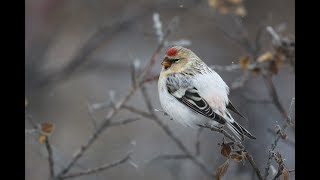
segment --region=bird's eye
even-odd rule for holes
[[[173,63],[177,63],[180,59],[173,59],[173,61],[172,59]]]

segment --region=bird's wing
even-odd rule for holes
[[[229,99],[229,102],[227,106],[225,107],[227,108],[240,116],[245,119],[246,119],[233,105]]]
[[[175,73],[177,74],[172,74],[167,76],[166,85],[169,93],[179,101],[194,111],[202,115],[218,122],[224,125],[226,121],[223,117],[216,113],[214,111],[207,102],[207,101],[200,96],[197,88],[192,85],[190,79],[180,74]]]

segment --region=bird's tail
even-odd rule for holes
[[[227,125],[228,127],[236,136],[238,138],[242,141],[244,140],[244,136],[245,136],[252,139],[256,139],[256,137],[255,137],[247,130],[238,123],[236,121],[232,120],[231,121],[227,121]]]

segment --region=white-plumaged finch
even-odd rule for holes
[[[247,130],[234,120],[229,111],[230,110],[244,118],[232,104],[228,97],[229,93],[229,88],[227,85],[217,73],[209,67],[194,53],[189,49],[179,46],[175,46],[167,50],[165,57],[162,63],[162,68],[158,82],[158,87],[160,102],[163,109],[172,119],[184,125],[192,127],[211,127],[222,128],[225,124],[236,136],[236,137],[243,141],[245,136],[255,140],[255,137]]]

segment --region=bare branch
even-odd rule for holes
[[[280,36],[279,36],[271,26],[268,26],[267,25],[266,30],[272,37],[273,43],[278,46],[280,46],[281,42]]]
[[[203,128],[199,128],[197,132],[196,141],[195,145],[196,153],[196,154],[194,155],[199,156],[201,152],[200,149],[201,148],[200,145],[200,136],[203,131]]]
[[[280,132],[285,130],[288,126],[289,124],[286,122],[283,126],[278,132],[277,130],[277,135],[275,139],[271,145],[271,149],[269,150],[269,154],[267,162],[265,169],[264,179],[265,177],[265,180],[268,176],[269,174],[270,164],[271,166],[271,161],[274,156],[274,151],[281,137],[281,133]],[[288,119],[291,119],[291,117],[290,117],[292,112],[293,106],[295,102],[295,98],[292,98],[292,99],[289,110],[290,114],[289,113]],[[286,118],[287,120],[287,117]]]
[[[38,130],[36,129],[25,129],[25,135],[30,134],[36,133]]]
[[[288,115],[286,111],[280,102],[277,92],[273,83],[271,75],[264,75],[265,82],[268,88],[270,95],[271,96],[274,103],[277,108],[282,115],[284,119],[285,120],[287,121],[288,117]],[[287,122],[287,123],[291,123],[289,122]]]
[[[113,122],[109,124],[109,127],[119,126],[128,124],[139,120],[141,119],[137,118],[130,118],[132,119],[128,119],[118,122]]]
[[[105,120],[102,125],[99,126],[87,142],[81,146],[79,150],[75,152],[72,159],[67,165],[56,177],[57,179],[61,179],[65,174],[69,172],[70,168],[77,162],[79,158],[83,156],[83,155],[86,151],[93,143],[99,136],[101,133],[110,123],[111,117],[114,115],[109,113],[109,118],[105,119]],[[111,110],[111,112],[115,113],[115,110]]]
[[[143,84],[156,81],[159,79],[159,75],[151,75],[151,76],[147,78],[142,81]]]
[[[259,169],[253,159],[252,155],[248,152],[246,153],[246,157],[253,168],[254,171],[259,179],[260,180],[264,180],[264,179]]]
[[[142,117],[149,118],[149,119],[153,118],[152,114],[150,114],[150,113],[139,110],[131,106],[125,105],[124,104],[123,109],[127,109],[129,111],[133,113],[135,113],[142,116]]]
[[[130,160],[130,157],[131,153],[128,153],[126,156],[121,159],[109,164],[104,164],[98,167],[87,169],[87,170],[75,173],[71,173],[63,176],[62,179],[65,179],[77,177],[81,176],[88,175],[103,171],[107,170],[120,165]]]
[[[53,178],[55,176],[54,171],[54,163],[52,149],[49,139],[48,135],[47,137],[46,135],[45,142],[45,146],[47,150],[48,154],[49,170],[50,174],[50,178]]]
[[[190,156],[191,161],[197,165],[206,175],[210,177],[214,177],[214,174],[207,168],[205,164],[190,152],[189,151],[183,144],[180,140],[180,139],[175,136],[169,128],[168,126],[163,123],[160,119],[156,118],[154,119],[153,119],[162,129],[167,135],[168,136],[172,139],[182,152],[183,152],[188,156]]]
[[[285,143],[290,146],[293,147],[295,146],[295,142],[289,139],[287,139],[284,141],[282,142]],[[269,129],[268,127],[267,132],[276,136],[279,134],[277,133],[273,130],[270,128]]]
[[[97,129],[97,122],[96,124],[97,121],[94,115],[93,114],[91,106],[89,104],[87,105],[88,113],[89,115],[92,123],[95,130]]]
[[[233,72],[239,70],[241,70],[241,68],[239,64],[233,64],[225,66],[217,65],[211,65],[210,68],[214,70],[222,71]]]
[[[158,160],[177,160],[190,159],[190,156],[182,154],[175,154],[171,155],[161,155],[156,157],[150,161],[150,162]]]
[[[33,119],[31,115],[25,115],[25,119],[29,121],[33,128],[34,129],[38,129],[38,128],[37,124],[33,121]]]

